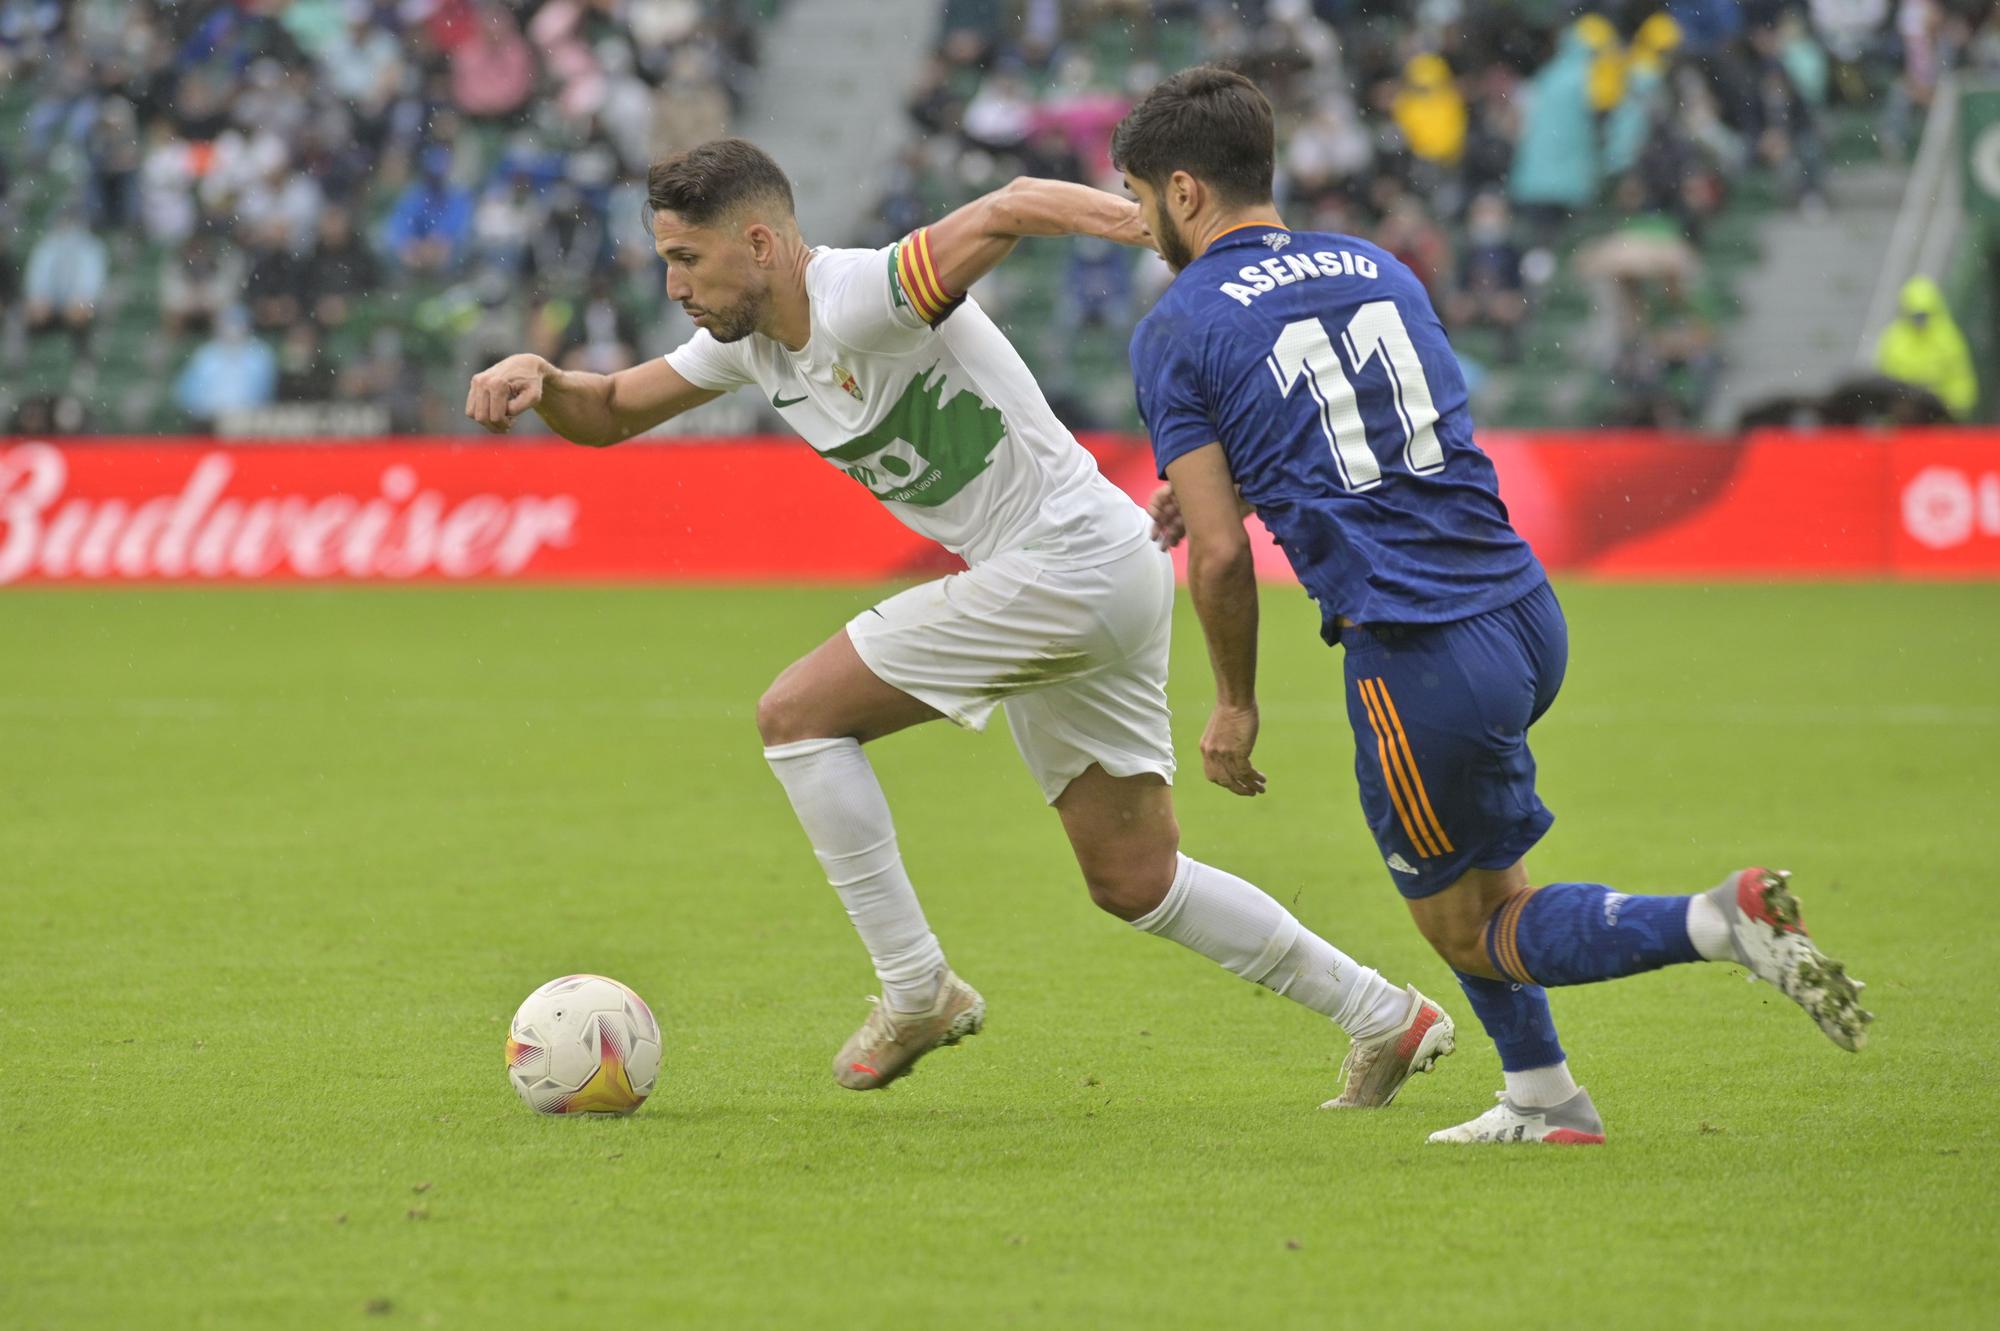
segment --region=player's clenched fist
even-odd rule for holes
[[[1259,731],[1259,716],[1255,704],[1235,706],[1217,704],[1200,741],[1206,779],[1240,795],[1254,796],[1264,793],[1267,778],[1251,764],[1251,756]]]
[[[506,433],[520,414],[533,408],[541,399],[545,378],[556,369],[542,357],[529,353],[522,353],[504,359],[471,379],[465,414],[491,432]]]

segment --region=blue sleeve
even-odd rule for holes
[[[1171,461],[1220,440],[1203,399],[1199,366],[1178,338],[1156,321],[1148,320],[1139,327],[1131,347],[1131,365],[1140,415],[1150,438],[1159,475],[1163,478]]]

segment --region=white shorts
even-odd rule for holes
[[[905,590],[851,620],[846,629],[860,657],[879,678],[933,707],[961,726],[982,731],[996,705],[1004,709],[1017,746],[1049,803],[1093,762],[1116,778],[1152,772],[1171,782],[1175,769],[1166,692],[1174,587],[1171,559],[1148,544],[1103,566],[1083,569],[1047,569],[1021,553],[1004,553],[956,575]]]

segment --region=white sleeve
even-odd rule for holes
[[[838,341],[860,350],[894,352],[912,350],[931,333],[931,326],[905,293],[898,276],[899,245],[878,250],[843,253],[832,259],[812,294],[820,322]]]
[[[705,329],[697,329],[691,338],[664,357],[669,365],[690,383],[700,388],[724,392],[755,382],[743,357],[742,342],[727,344],[719,342]]]

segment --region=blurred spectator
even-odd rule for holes
[[[1604,167],[1608,175],[1620,176],[1635,164],[1650,134],[1664,124],[1670,123],[1675,109],[1669,100],[1668,61],[1682,40],[1678,25],[1665,12],[1649,15],[1632,38],[1623,98],[1609,110],[1604,123]]]
[[[1526,104],[1510,180],[1510,196],[1518,210],[1542,236],[1594,199],[1599,180],[1594,125],[1588,85],[1594,54],[1586,38],[1573,26],[1563,34],[1556,54],[1536,73],[1526,88]]]
[[[194,231],[199,214],[194,195],[197,156],[189,144],[176,136],[174,127],[165,120],[155,122],[148,131],[139,184],[141,214],[146,237],[155,244],[178,245]]]
[[[394,35],[374,22],[373,7],[364,0],[344,0],[347,18],[345,30],[324,41],[317,52],[325,79],[333,91],[369,121],[379,121],[394,96],[403,72],[402,52]]]
[[[321,328],[332,331],[346,324],[356,298],[376,288],[379,280],[379,266],[372,252],[360,241],[347,210],[336,207],[327,209],[321,216],[316,246],[307,262],[303,286],[311,301],[311,317]]]
[[[274,400],[277,384],[277,359],[270,347],[250,334],[248,316],[238,307],[231,306],[217,318],[215,335],[197,349],[174,383],[174,402],[196,422],[212,429],[224,413],[267,406]]]
[[[1025,83],[1015,72],[995,72],[985,80],[964,111],[962,132],[969,143],[992,152],[1005,152],[1023,145],[1035,125],[1036,107]]]
[[[163,261],[160,278],[160,307],[164,331],[171,337],[205,333],[214,329],[217,316],[240,300],[249,267],[244,252],[226,243],[214,229],[204,229],[188,237],[178,255]]]
[[[235,212],[240,223],[259,232],[274,227],[284,248],[302,253],[310,248],[324,200],[320,185],[310,174],[289,169],[287,164],[272,163],[261,178],[247,184],[238,200]]]
[[[1503,336],[1502,359],[1510,361],[1518,358],[1520,330],[1528,312],[1522,272],[1522,252],[1511,236],[1511,216],[1504,195],[1488,191],[1474,199],[1467,220],[1467,244],[1460,258],[1457,285],[1444,307],[1451,326],[1484,327],[1498,330]]]
[[[1089,179],[1109,179],[1114,174],[1109,154],[1110,137],[1115,127],[1132,105],[1131,97],[1098,85],[1094,63],[1087,57],[1079,54],[1063,58],[1059,66],[1056,85],[1030,118],[1029,132],[1051,127],[1062,134],[1082,161]]]
[[[606,240],[602,223],[582,192],[567,179],[554,187],[530,248],[533,273],[541,287],[557,290],[577,288],[587,281],[603,256]]]
[[[1070,247],[1070,256],[1063,282],[1059,288],[1058,315],[1062,327],[1068,332],[1099,326],[1120,330],[1130,327],[1133,321],[1132,251],[1123,246],[1095,238],[1082,238]]]
[[[1877,340],[1876,365],[1888,377],[1929,390],[1939,398],[1955,419],[1969,419],[1978,403],[1979,384],[1966,340],[1954,321],[1942,291],[1933,280],[1922,276],[1910,279],[1901,290],[1898,314]]]
[[[1310,117],[1293,132],[1283,158],[1283,166],[1298,196],[1311,200],[1364,174],[1373,163],[1374,145],[1350,98],[1341,93],[1321,98]]]
[[[468,17],[471,32],[451,48],[449,57],[454,99],[459,109],[476,118],[502,118],[510,116],[525,104],[533,88],[535,76],[534,55],[509,9],[493,0],[475,0]]]
[[[90,62],[82,50],[72,50],[61,59],[52,78],[46,81],[28,108],[24,144],[31,162],[43,162],[58,143],[82,144],[88,134],[93,116],[95,99],[90,74]]]
[[[1596,287],[1595,318],[1587,340],[1599,364],[1622,395],[1622,406],[1606,424],[1659,428],[1686,428],[1692,404],[1704,399],[1715,372],[1713,328],[1698,307],[1694,295],[1704,267],[1700,256],[1670,220],[1655,214],[1632,217],[1610,234],[1583,246],[1576,259],[1577,272]]]
[[[335,368],[330,358],[324,354],[317,331],[311,323],[300,322],[284,331],[277,353],[276,400],[284,402],[322,402],[332,398],[335,384]]]
[[[248,294],[252,328],[261,334],[277,334],[302,321],[306,311],[306,262],[292,252],[289,231],[283,219],[273,218],[254,228],[249,253]]]
[[[566,368],[598,373],[610,373],[628,366],[633,358],[634,331],[613,298],[609,282],[601,278],[593,284],[589,297],[577,308],[564,334],[564,347],[557,360]]]
[[[375,404],[388,412],[391,430],[401,433],[420,429],[424,422],[425,391],[421,362],[406,353],[402,335],[393,325],[376,329],[363,355],[342,367],[337,374],[336,390],[341,400]]]
[[[1754,58],[1754,92],[1743,109],[1746,139],[1755,145],[1756,154],[1776,176],[1790,199],[1816,207],[1822,203],[1819,180],[1821,151],[1813,107],[1801,91],[1783,54],[1784,38],[1779,28],[1765,27],[1753,31],[1750,48]],[[1823,66],[1819,73],[1823,88]]]
[[[87,204],[90,225],[99,231],[122,232],[136,230],[141,218],[139,180],[142,158],[139,127],[133,105],[122,97],[105,98],[87,138],[86,154],[88,163]]]
[[[1081,183],[1086,181],[1086,166],[1066,135],[1057,126],[1045,124],[1037,130],[1020,154],[1022,174]]]
[[[1451,277],[1452,248],[1445,233],[1428,215],[1414,194],[1405,194],[1389,210],[1376,231],[1376,242],[1409,267],[1441,307]]]
[[[1428,52],[1411,58],[1406,67],[1402,84],[1395,94],[1391,113],[1411,153],[1421,160],[1443,166],[1455,165],[1464,150],[1468,112],[1446,60]]]
[[[452,157],[449,149],[436,144],[423,152],[418,177],[405,188],[384,224],[383,241],[390,255],[403,267],[420,272],[440,272],[454,268],[471,234],[472,204],[469,192],[451,181]]]
[[[706,62],[697,51],[686,50],[675,53],[665,82],[657,94],[652,125],[652,142],[641,152],[662,154],[682,150],[725,134],[730,108],[722,85],[711,76]],[[628,144],[627,161],[630,166],[631,154]]]
[[[85,227],[82,208],[67,204],[58,216],[54,227],[36,243],[29,253],[23,285],[27,326],[32,333],[64,328],[81,341],[91,330],[109,271],[105,243]]]
[[[531,238],[541,219],[530,181],[525,173],[516,172],[510,179],[495,182],[486,189],[475,210],[472,225],[472,251],[475,264],[483,272],[493,272],[509,277],[519,276],[527,266]]]
[[[1890,0],[1810,0],[1809,9],[1813,31],[1836,67],[1852,70],[1881,38],[1891,10]]]

